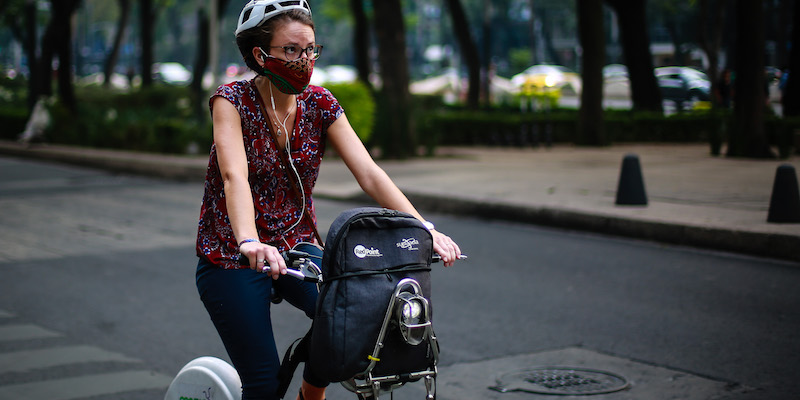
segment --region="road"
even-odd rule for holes
[[[552,398],[523,392],[500,393],[488,389],[499,376],[539,365],[578,365],[620,374],[628,379],[631,388],[591,399],[791,399],[800,391],[796,370],[800,363],[800,290],[800,271],[796,264],[582,233],[448,215],[428,215],[440,229],[454,237],[471,259],[453,268],[433,270],[435,325],[442,347],[439,399],[529,399]],[[23,399],[140,400],[161,398],[170,380],[183,364],[202,354],[227,358],[194,288],[194,234],[203,184],[181,183],[107,174],[100,171],[0,157],[0,396],[0,400]],[[304,315],[283,304],[274,311],[279,346],[282,350],[308,327]],[[325,228],[338,213],[357,204],[317,200],[320,225]],[[395,398],[406,399],[421,393],[418,386],[400,389]],[[328,398],[348,398],[339,386],[332,388]]]

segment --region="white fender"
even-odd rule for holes
[[[237,372],[230,364],[216,357],[204,356],[195,359],[186,364],[180,371],[169,386],[164,400],[241,400],[241,382]]]

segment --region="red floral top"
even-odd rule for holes
[[[220,86],[211,98],[219,96],[231,102],[240,114],[251,188],[254,201],[257,228],[260,241],[287,251],[283,238],[292,246],[300,241],[313,241],[313,229],[306,218],[296,227],[285,233],[302,216],[301,201],[294,192],[289,176],[292,172],[283,168],[265,116],[258,105],[258,93],[254,80],[234,82]],[[297,107],[298,113],[290,143],[292,161],[300,176],[306,196],[306,205],[316,219],[311,194],[318,176],[320,164],[324,153],[327,128],[345,112],[338,102],[328,90],[318,86],[309,86],[304,92],[297,96]],[[243,268],[238,265],[238,246],[228,217],[223,183],[216,154],[216,147],[212,144],[207,171],[203,201],[200,215],[196,247],[197,255],[225,269]]]

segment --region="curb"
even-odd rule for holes
[[[417,193],[404,188],[404,193],[417,208],[429,212],[458,215],[467,215],[480,218],[545,226],[578,231],[583,231],[677,245],[724,251],[742,254],[800,262],[800,237],[774,233],[760,233],[718,228],[701,227],[595,214],[552,207],[538,207],[520,206],[495,202],[490,203],[479,201]],[[334,196],[317,192],[314,197],[330,200],[375,203],[372,199],[364,194],[349,196]]]
[[[194,156],[156,155],[145,153],[89,149],[82,149],[78,151],[74,148],[58,146],[42,145],[26,145],[17,143],[0,141],[0,154],[24,158],[58,162],[77,166],[101,169],[116,173],[126,173],[182,181],[197,181],[202,182],[205,177],[207,165],[207,157]]]
[[[800,262],[800,237],[791,235],[776,233],[750,232],[741,230],[684,225],[589,213],[552,207],[536,207],[507,204],[497,201],[491,203],[460,198],[416,193],[412,190],[404,189],[406,195],[417,208],[431,212],[466,215],[488,219],[524,223],[627,237],[677,245],[681,245]],[[82,149],[78,152],[75,147],[47,145],[25,145],[13,142],[0,141],[0,154],[18,157],[58,162],[85,167],[103,169],[111,172],[132,174],[186,182],[203,182],[206,172],[207,156],[190,156],[160,155],[112,150]],[[363,193],[352,196],[336,196],[318,190],[314,197],[332,200],[373,203],[372,199]]]

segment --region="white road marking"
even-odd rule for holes
[[[133,390],[166,389],[171,382],[172,378],[149,371],[128,371],[115,373],[89,375],[77,377],[0,386],[0,399],[53,400],[72,400],[95,396],[115,394]]]
[[[141,361],[127,357],[121,354],[108,351],[96,347],[88,346],[66,346],[46,349],[42,349],[12,352],[8,353],[0,353],[0,373],[17,372],[22,372],[44,368],[90,362],[107,362],[111,361],[120,362],[139,362]]]

